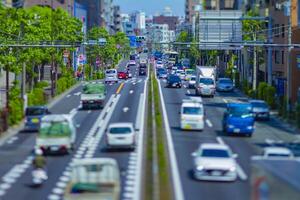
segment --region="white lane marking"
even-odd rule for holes
[[[10,144],[11,144],[15,142],[18,138],[19,137],[15,136],[11,138],[5,143]]]
[[[226,103],[228,103],[228,100],[223,98],[223,101]]]
[[[133,94],[134,91],[132,90],[131,89],[129,93],[132,94]]]
[[[185,88],[187,88],[187,86],[185,85],[182,86]]]
[[[236,165],[237,169],[237,173],[240,179],[243,180],[247,180],[247,178],[248,178],[246,174],[242,168],[238,163],[236,160],[237,166]],[[220,137],[218,137],[216,138],[219,144],[225,145],[225,144],[224,140]]]
[[[187,90],[187,94],[190,94],[190,90]]]
[[[172,166],[171,170],[173,182],[173,186],[176,200],[183,200],[184,198],[181,182],[179,174],[179,170],[178,168],[176,156],[174,148],[174,145],[172,140],[170,127],[167,113],[164,99],[161,87],[160,81],[158,80],[156,81],[158,81],[160,97],[162,107],[164,122],[166,130],[167,141],[170,159],[171,165]]]
[[[88,112],[88,114],[91,113],[91,110],[88,110],[87,114]]]
[[[126,112],[124,113],[128,112],[129,108],[128,107],[124,107],[123,110],[123,112]]]
[[[60,196],[53,194],[52,194],[48,196],[48,199],[51,200],[59,200],[62,198]]]
[[[209,127],[213,127],[213,125],[209,119],[206,119],[206,123]]]
[[[68,98],[72,96],[69,94],[65,97]]]
[[[76,96],[82,95],[81,94],[81,92],[77,92],[77,93],[72,94]]]

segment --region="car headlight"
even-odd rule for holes
[[[247,129],[253,129],[253,126],[247,126]]]
[[[233,166],[228,170],[231,172],[232,172],[236,171],[236,167],[234,166]]]
[[[234,129],[234,125],[228,125],[228,128],[232,129],[233,127]]]
[[[199,167],[198,165],[196,169],[199,171],[202,171],[204,168],[201,164]]]

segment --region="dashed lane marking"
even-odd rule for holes
[[[72,94],[76,96],[82,95],[81,94],[81,92],[77,92],[77,93]]]
[[[69,94],[65,97],[68,98],[72,96]]]
[[[124,107],[123,109],[123,113],[124,111],[125,113],[129,111],[129,108],[128,107]]]
[[[228,100],[227,99],[223,99],[223,102],[228,103]]]
[[[132,94],[133,94],[134,91],[132,90],[131,89],[129,93]]]
[[[208,126],[209,127],[213,127],[213,125],[209,119],[206,119],[206,123]]]
[[[190,90],[187,90],[187,94],[190,94],[191,93]]]

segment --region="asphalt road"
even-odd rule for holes
[[[0,175],[2,178],[0,181],[0,199],[5,200],[32,199],[30,200],[53,199],[62,199],[63,190],[70,175],[70,164],[76,159],[91,157],[108,157],[115,158],[119,165],[121,172],[122,190],[121,199],[129,199],[134,196],[138,186],[134,183],[138,174],[133,174],[133,167],[136,173],[139,152],[135,151],[111,152],[107,152],[104,147],[103,135],[105,128],[109,123],[116,122],[129,122],[136,123],[136,118],[138,111],[141,94],[144,93],[146,77],[139,77],[135,66],[131,70],[133,74],[133,78],[125,81],[123,80],[116,84],[107,85],[107,90],[106,105],[104,110],[82,110],[80,106],[80,98],[81,86],[72,91],[50,109],[53,114],[72,114],[74,118],[77,129],[76,147],[75,151],[68,155],[47,156],[47,170],[49,178],[41,188],[35,189],[30,186],[32,181],[31,170],[32,150],[35,144],[36,133],[32,133],[22,132],[11,138],[0,148]],[[126,61],[120,63],[119,70],[125,69]]]
[[[182,101],[190,96],[194,96],[194,89],[187,89],[185,85],[182,89],[165,88],[166,84],[164,80],[160,80],[161,87],[169,123],[176,159],[180,179],[180,183],[184,199],[193,200],[205,199],[210,200],[220,199],[225,200],[246,200],[250,199],[251,191],[250,187],[251,161],[251,156],[261,154],[262,147],[266,146],[273,142],[278,142],[289,143],[300,138],[284,124],[273,118],[268,122],[256,122],[256,128],[255,132],[251,138],[245,137],[232,137],[224,135],[222,131],[222,121],[223,113],[225,109],[226,103],[231,102],[245,101],[248,99],[237,91],[228,93],[219,93],[213,98],[203,98],[204,108],[206,112],[205,121],[205,128],[202,132],[196,131],[182,131],[180,128],[180,115],[179,113]],[[208,143],[225,143],[231,148],[233,152],[238,154],[237,161],[239,165],[238,175],[239,177],[237,181],[228,183],[224,182],[207,182],[194,180],[191,172],[193,165],[193,160],[191,153],[197,149],[201,143]]]

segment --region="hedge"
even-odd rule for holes
[[[29,93],[28,94],[28,106],[41,105],[43,105],[47,103],[46,101],[47,101],[44,94],[44,89],[42,88],[35,88]]]
[[[263,100],[265,100],[270,107],[274,109],[276,106],[275,96],[276,94],[276,88],[272,86],[267,85],[267,87],[264,87],[262,94],[263,94]]]
[[[265,100],[265,94],[264,91],[265,93],[265,88],[268,87],[268,84],[264,82],[260,82],[258,87],[258,91],[257,94],[259,99]]]
[[[13,125],[17,124],[19,122],[23,119],[23,101],[20,97],[21,90],[20,89],[18,86],[19,85],[15,83],[13,87],[10,89],[9,94],[9,114],[8,121],[10,126]]]

